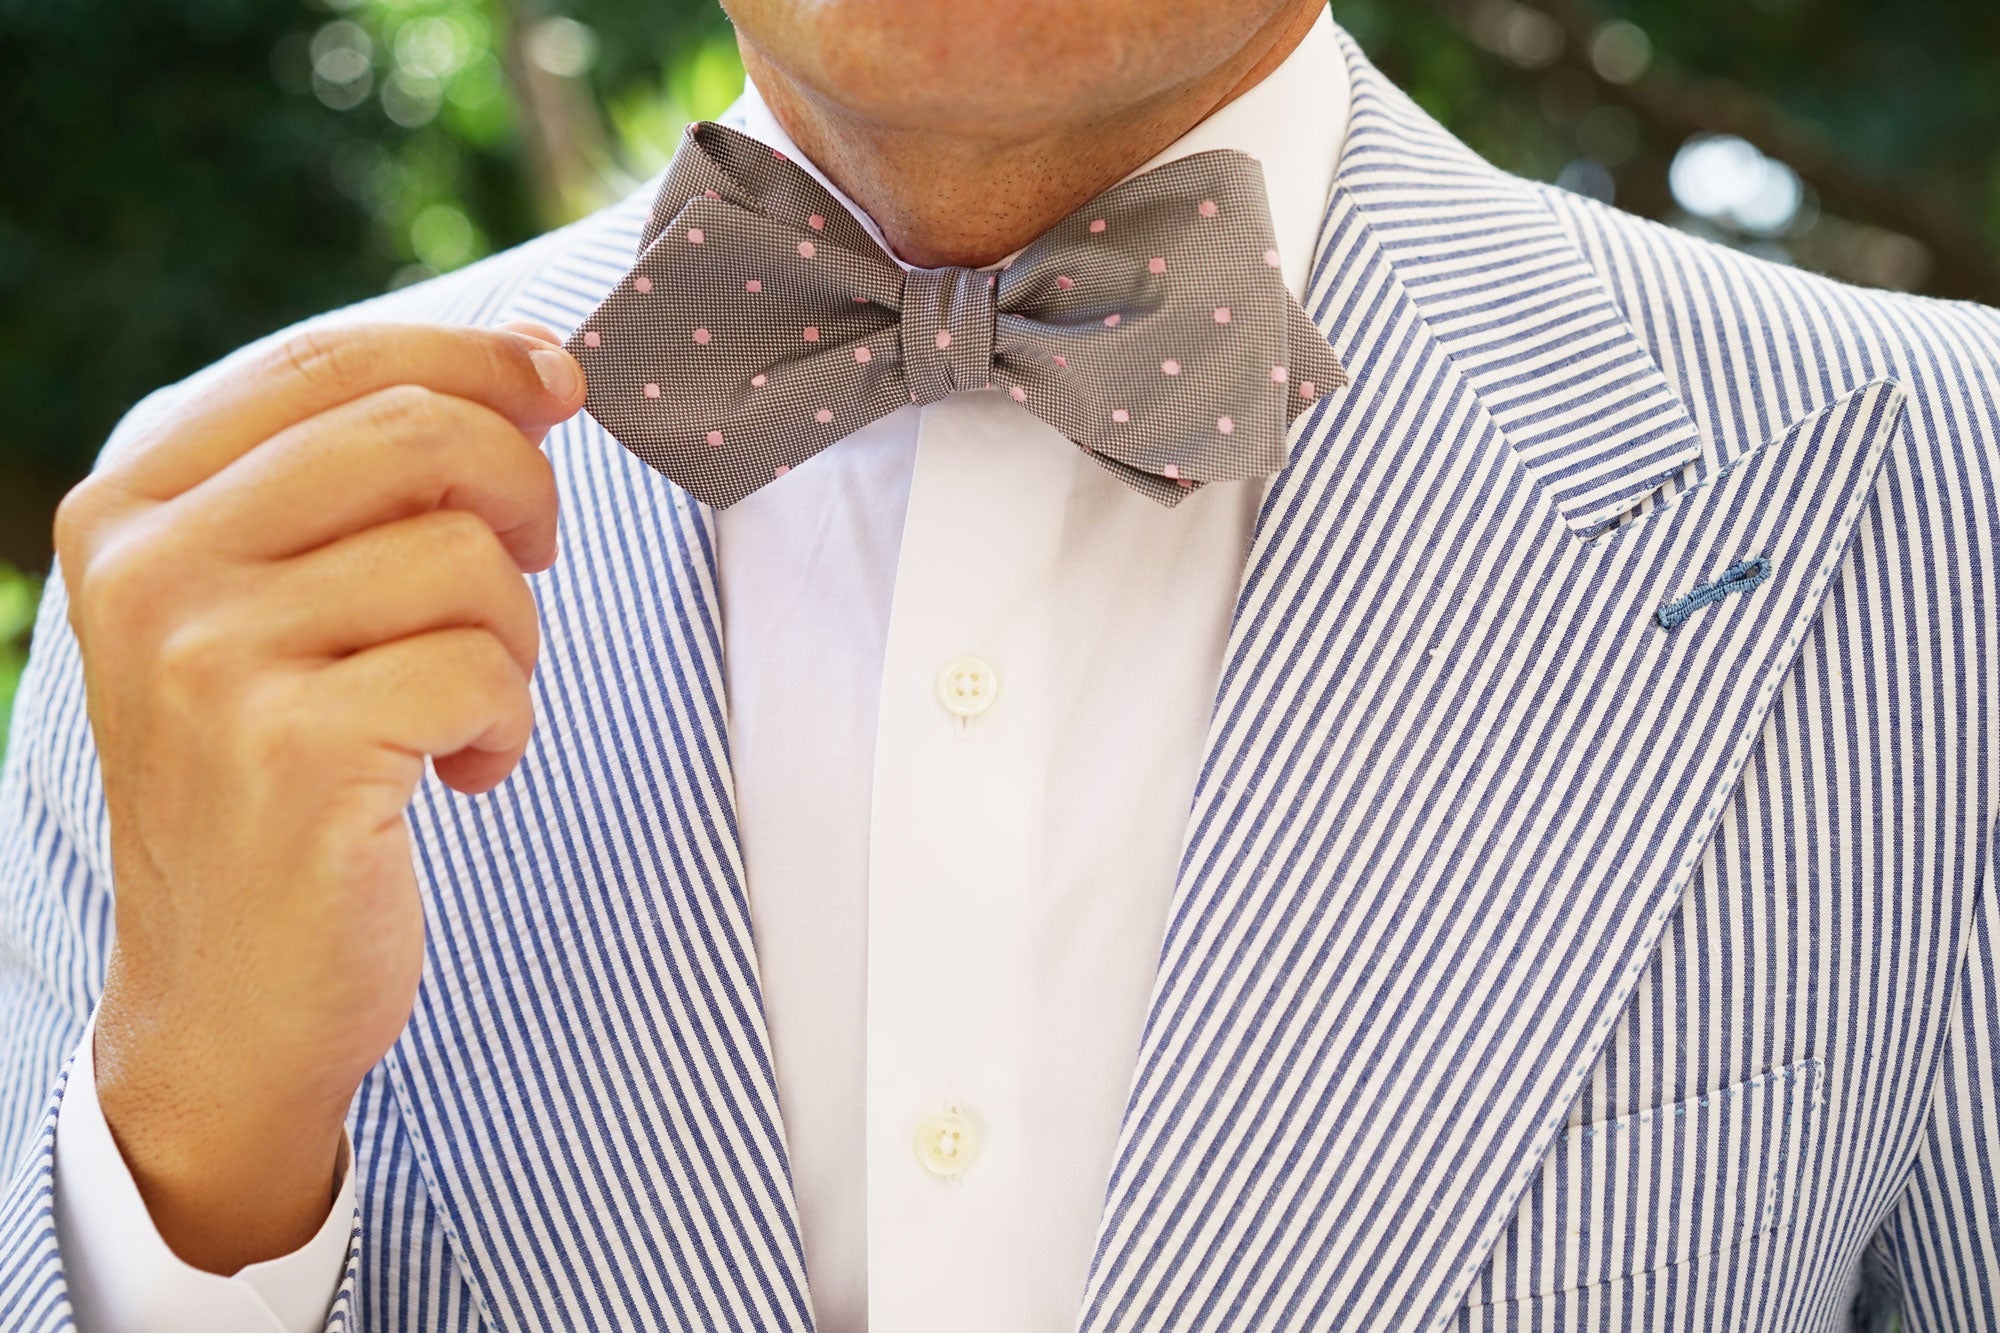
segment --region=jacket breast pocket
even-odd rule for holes
[[[1569,1130],[1558,1140],[1470,1292],[1463,1327],[1535,1328],[1552,1319],[1568,1327],[1595,1327],[1598,1313],[1628,1306],[1634,1294],[1617,1286],[1643,1279],[1648,1285],[1673,1284],[1666,1299],[1691,1317],[1703,1303],[1703,1260],[1720,1260],[1780,1225],[1796,1191],[1796,1167],[1807,1158],[1823,1096],[1823,1064],[1813,1058],[1696,1098]],[[1697,1316],[1687,1327],[1706,1327]]]

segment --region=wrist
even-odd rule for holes
[[[99,1012],[92,1056],[96,1090],[104,1120],[162,1239],[185,1263],[224,1275],[296,1250],[320,1230],[335,1196],[341,1162],[346,1099],[287,1077],[280,1062],[220,1059],[212,1044],[199,1040],[171,1041],[165,1029],[125,1023],[109,990]]]

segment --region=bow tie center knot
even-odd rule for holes
[[[901,350],[906,378],[915,403],[933,403],[955,392],[990,387],[996,315],[994,279],[986,272],[956,266],[934,269],[911,269],[904,274],[901,320]]]

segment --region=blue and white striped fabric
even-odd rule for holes
[[[1079,1330],[1673,1330],[2000,1329],[2000,932],[1994,747],[2000,743],[2000,314],[1969,305],[1854,290],[1735,254],[1490,168],[1428,119],[1346,43],[1355,110],[1306,301],[1354,377],[1298,424],[1292,463],[1270,489],[1246,570]],[[352,1119],[362,1198],[353,1264],[330,1326],[349,1329],[809,1329],[811,1312],[763,1023],[730,791],[712,516],[582,420],[555,435],[566,557],[538,583],[545,630],[537,738],[514,779],[476,800],[426,784],[412,809],[432,936],[414,1022],[357,1099]],[[0,1328],[55,1331],[69,1318],[50,1209],[51,1096],[100,986],[110,923],[105,818],[59,581],[41,616],[0,803],[0,1151],[22,1164],[0,1209]],[[626,267],[650,197],[468,270],[350,312],[470,322],[520,315],[571,328]],[[1666,628],[1658,609],[1760,559],[1769,572]]]

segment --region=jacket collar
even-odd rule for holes
[[[1526,1184],[1678,898],[1821,598],[1901,417],[1895,385],[1853,386],[1707,482],[1660,503],[1660,484],[1714,459],[1650,354],[1535,187],[1487,167],[1384,80],[1343,35],[1354,113],[1307,301],[1356,381],[1297,423],[1292,462],[1267,491],[1234,620],[1151,1007],[1080,1321],[1083,1328],[1315,1327],[1434,1327],[1449,1316]],[[399,1118],[461,1268],[496,1327],[537,1328],[565,1321],[802,1330],[812,1321],[750,933],[729,771],[713,515],[581,421],[552,438],[566,503],[594,514],[544,585],[538,736],[514,779],[478,801],[426,784],[411,812],[433,931],[417,1012],[388,1063]],[[644,200],[566,241],[510,311],[567,328],[623,273],[643,219]],[[1750,554],[1771,562],[1764,583],[1665,631],[1655,610]]]

